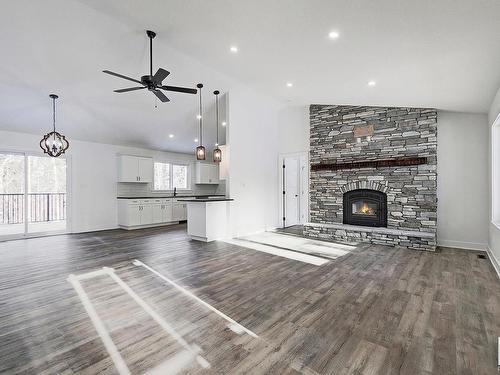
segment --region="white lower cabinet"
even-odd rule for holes
[[[174,220],[179,221],[187,220],[187,206],[185,202],[183,203],[179,202],[177,203],[173,203],[173,208],[172,212],[173,218]]]
[[[158,225],[166,223],[169,223],[181,220],[185,220],[185,218],[177,218],[173,213],[173,206],[172,199],[118,199],[118,222],[119,226],[128,229],[132,229],[135,227],[141,227],[151,225]]]

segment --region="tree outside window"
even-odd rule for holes
[[[185,165],[174,165],[172,166],[173,174],[173,187],[175,187],[178,189],[186,189],[188,188],[187,179],[187,175],[188,175],[187,171],[188,167]]]
[[[154,178],[153,189],[158,191],[165,190],[172,190],[173,188],[182,189],[189,189],[189,177],[188,165],[172,164],[168,163],[156,162],[154,164]]]
[[[170,163],[164,163],[154,162],[154,190],[169,190],[171,185],[170,184]]]

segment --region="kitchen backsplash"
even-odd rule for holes
[[[117,183],[117,196],[155,196],[168,194],[173,192],[171,191],[162,191],[160,192],[152,190],[152,184],[148,183],[147,184],[131,183]],[[200,195],[222,194],[226,195],[226,183],[222,179],[218,185],[199,185],[193,184],[191,190],[182,190],[178,191],[179,195],[187,194]]]

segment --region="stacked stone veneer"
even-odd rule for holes
[[[431,109],[326,105],[310,105],[310,163],[346,163],[371,160],[382,160],[407,157],[427,157],[427,164],[414,166],[315,171],[310,171],[310,222],[305,229],[305,234],[312,237],[342,240],[351,240],[381,244],[398,245],[416,249],[436,250],[437,190],[436,158],[437,148],[437,110]],[[342,225],[343,219],[343,193],[360,188],[379,190],[387,193],[388,221],[387,228],[372,228]],[[374,130],[372,137],[363,137],[359,143],[354,134],[355,128],[373,124]]]

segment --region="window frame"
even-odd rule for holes
[[[187,174],[186,188],[177,188],[177,191],[191,191],[191,163],[185,162],[181,162],[158,160],[154,160],[153,165],[153,183],[151,184],[151,188],[152,192],[170,192],[174,190],[173,181],[173,166],[181,166],[186,167],[187,171],[186,176]],[[169,164],[169,189],[155,189],[155,179],[154,166],[156,163]]]

